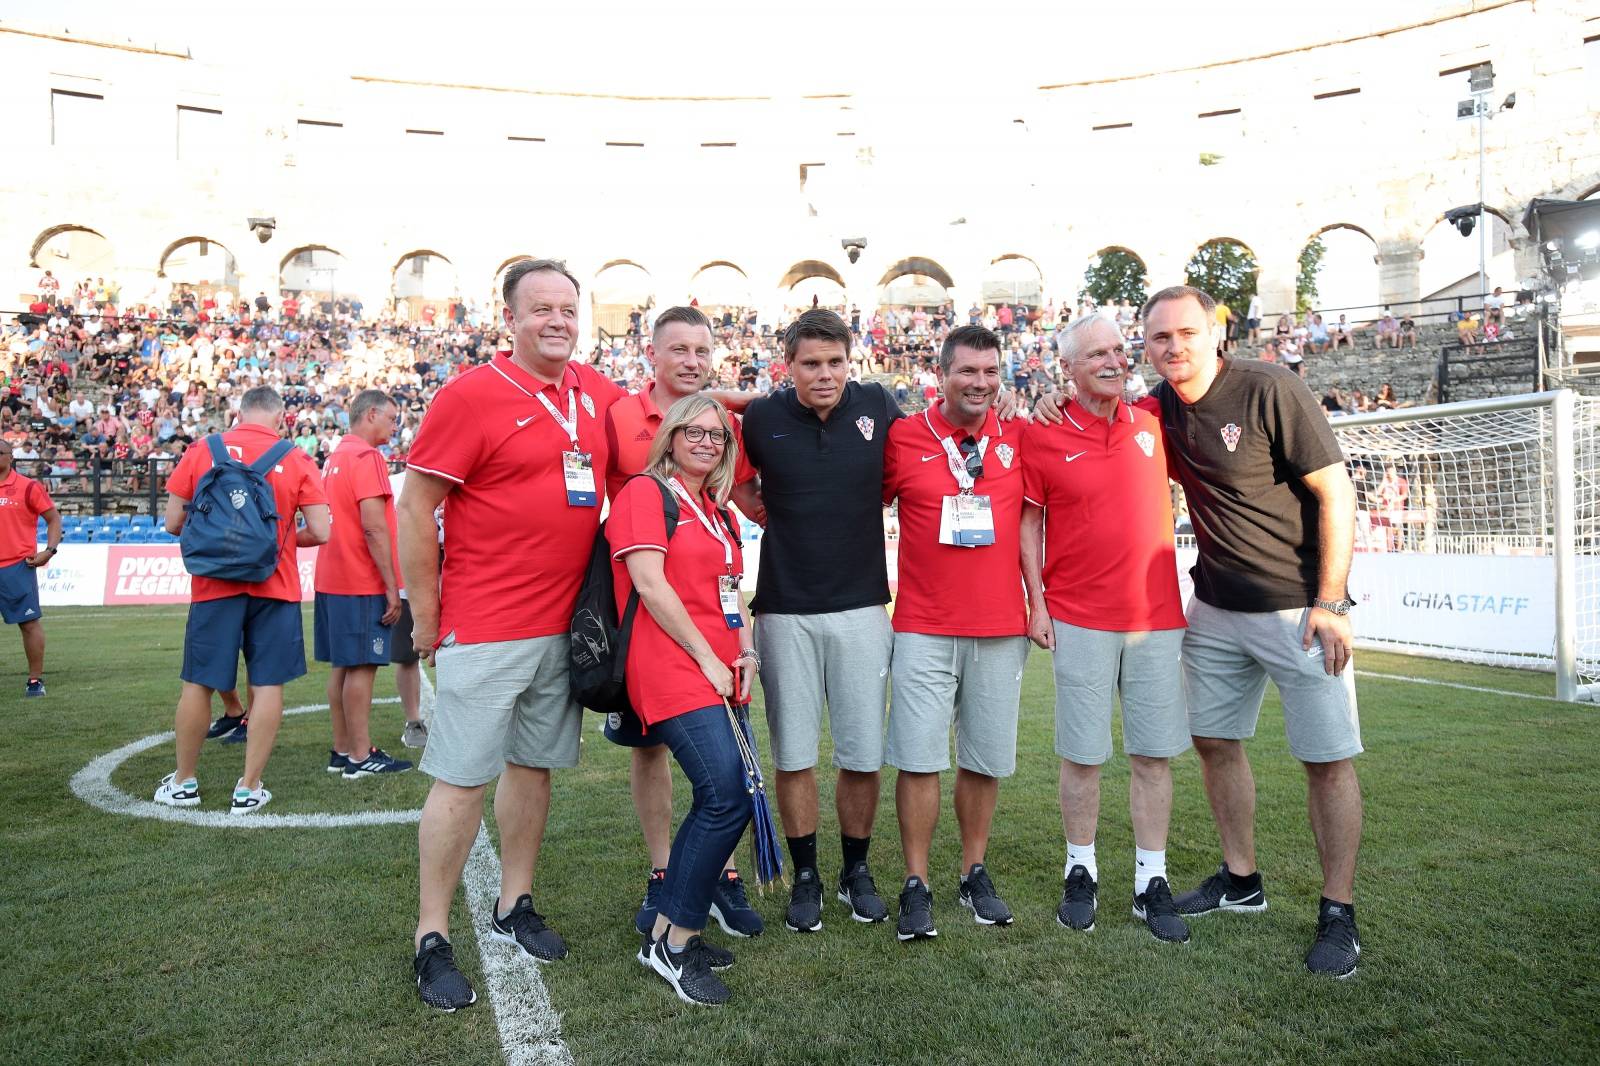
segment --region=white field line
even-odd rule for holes
[[[237,817],[225,809],[206,811],[189,808],[174,808],[146,799],[139,799],[117,788],[110,777],[122,763],[139,753],[174,740],[175,732],[168,731],[139,739],[96,758],[71,778],[70,787],[74,794],[90,805],[109,813],[219,829],[334,828],[415,823],[420,820],[421,809],[365,812],[350,814],[277,814],[262,812]],[[286,708],[285,716],[327,710],[327,703]],[[396,703],[398,698],[386,698],[373,703]]]
[[[1356,676],[1435,686],[1514,698],[1553,702],[1562,702],[1555,697],[1445,681],[1411,676],[1356,670]]]

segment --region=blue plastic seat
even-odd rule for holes
[[[154,527],[154,521],[151,515],[140,514],[132,516],[130,524],[132,529],[150,529]]]
[[[90,537],[86,531],[80,528],[74,527],[63,534],[63,543],[76,544],[83,544],[90,543]]]

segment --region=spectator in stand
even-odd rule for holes
[[[1259,336],[1259,329],[1263,314],[1263,306],[1259,292],[1251,294],[1246,315],[1246,322],[1248,330],[1248,340],[1252,343],[1258,342]]]
[[[1498,326],[1502,323],[1503,319],[1505,302],[1502,287],[1496,286],[1491,294],[1483,298],[1483,305],[1486,325],[1492,324]]]
[[[332,535],[319,553],[315,573],[314,647],[316,660],[332,664],[327,685],[333,745],[327,769],[349,780],[408,771],[413,764],[392,757],[372,743],[369,727],[373,688],[378,668],[391,662],[393,627],[402,613],[395,510],[386,462],[377,448],[388,443],[394,433],[398,410],[391,396],[372,388],[359,393],[351,405],[351,428],[328,457],[324,472],[324,487],[332,514]]]
[[[1234,320],[1233,313],[1227,304],[1219,301],[1215,309],[1216,333],[1221,342],[1221,351],[1232,351],[1235,343],[1231,326]]]
[[[1385,307],[1381,316],[1376,325],[1374,337],[1374,349],[1391,348],[1398,348],[1400,344],[1400,329],[1399,324],[1390,308]]]
[[[1383,382],[1375,399],[1374,404],[1377,409],[1394,409],[1401,406],[1397,398],[1391,383]]]
[[[1415,349],[1418,342],[1418,336],[1415,321],[1411,314],[1408,313],[1400,319],[1397,337],[1398,341],[1397,346],[1405,345]]]
[[[1345,314],[1341,313],[1338,321],[1332,329],[1332,347],[1336,349],[1341,346],[1353,347],[1353,332]]]
[[[330,531],[329,512],[318,471],[309,459],[291,449],[265,478],[273,491],[278,514],[278,561],[274,573],[261,583],[247,584],[195,575],[191,580],[191,603],[186,629],[182,673],[183,686],[176,713],[177,765],[157,789],[154,800],[173,807],[193,807],[201,803],[196,771],[200,749],[209,726],[211,693],[235,690],[239,652],[244,651],[251,690],[251,719],[243,773],[233,790],[231,814],[251,814],[272,799],[261,778],[272,749],[283,711],[283,685],[306,673],[300,610],[301,590],[296,548],[326,543]],[[239,425],[220,438],[232,456],[247,464],[257,461],[279,442],[284,412],[283,398],[271,387],[256,387],[242,397]],[[175,536],[181,534],[200,479],[213,466],[210,448],[203,442],[189,448],[169,478],[164,527]],[[297,530],[293,519],[297,511],[306,519],[304,527]]]
[[[23,475],[14,466],[14,448],[10,440],[0,440],[0,620],[19,627],[27,668],[24,697],[41,697],[47,694],[43,680],[45,639],[37,581],[38,570],[55,558],[62,535],[61,517],[43,484]],[[37,520],[42,517],[46,523],[46,547],[39,549],[37,537]]]
[[[1451,313],[1456,323],[1458,343],[1465,346],[1477,345],[1481,341],[1478,329],[1479,324],[1476,314],[1463,314]]]
[[[1292,336],[1292,322],[1289,314],[1280,314],[1275,327],[1274,334],[1275,339],[1281,341],[1288,339]]]
[[[1309,343],[1311,351],[1316,354],[1321,354],[1327,351],[1331,344],[1329,332],[1324,322],[1321,314],[1310,315]]]
[[[47,269],[37,283],[36,287],[41,297],[53,308],[59,300],[60,286],[60,280],[54,276],[52,271]]]

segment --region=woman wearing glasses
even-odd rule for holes
[[[739,752],[723,700],[748,701],[755,665],[749,617],[739,593],[741,555],[738,529],[722,509],[733,486],[737,450],[728,413],[711,397],[699,393],[678,400],[667,412],[651,448],[644,475],[629,480],[613,501],[607,526],[620,614],[632,589],[640,594],[626,665],[628,697],[647,730],[659,732],[693,786],[693,804],[675,836],[656,927],[645,936],[637,958],[667,980],[685,1003],[721,1005],[730,992],[713,971],[732,964],[732,955],[702,940],[716,880],[752,814]],[[677,525],[668,529],[662,487],[677,504]]]

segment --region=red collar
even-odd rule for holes
[[[1069,424],[1081,432],[1087,432],[1090,425],[1097,423],[1104,424],[1107,420],[1102,416],[1097,416],[1089,412],[1073,397],[1063,411],[1063,416]],[[1125,421],[1131,425],[1134,420],[1130,406],[1118,399],[1115,414],[1115,422]]]
[[[968,431],[953,426],[943,414],[943,399],[928,408],[926,412],[929,424],[938,439],[948,438],[963,439],[968,435]],[[1003,434],[997,417],[992,407],[986,413],[983,423],[976,437],[999,437]]]
[[[566,364],[559,386],[542,382],[514,361],[507,352],[497,352],[489,365],[531,396],[547,390],[558,397],[564,392],[581,388],[581,384],[577,373],[570,360]]]

